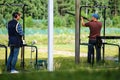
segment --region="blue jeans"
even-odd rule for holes
[[[7,70],[15,70],[15,66],[18,58],[19,50],[21,48],[11,47],[10,48],[10,53],[7,63]]]
[[[101,59],[101,47],[98,47],[96,44],[96,40],[89,40],[88,51],[88,63],[91,63],[92,58],[93,59],[93,63],[94,63],[94,47],[95,45],[96,53],[96,60],[98,63]],[[93,56],[93,57],[92,57],[92,56]]]

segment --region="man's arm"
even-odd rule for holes
[[[16,26],[16,30],[19,34],[19,35],[23,36],[23,32],[22,27],[19,23],[18,22]]]
[[[81,22],[82,26],[85,26],[85,23],[83,17],[81,17]]]

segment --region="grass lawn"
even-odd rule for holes
[[[61,72],[56,71],[54,72],[34,72],[28,73],[12,74],[1,74],[0,76],[1,80],[120,80],[119,72],[120,70],[103,70],[99,71],[95,70],[90,71],[86,70],[77,70],[79,71],[74,71],[70,72],[72,71],[69,71],[65,72],[67,71]]]
[[[19,62],[18,60],[17,67],[17,69],[21,72],[18,74],[11,74],[6,72],[2,70],[0,71],[2,71],[0,75],[0,79],[3,80],[120,80],[120,64],[118,63],[113,62],[111,61],[107,61],[104,63],[96,64],[95,62],[94,66],[90,66],[92,65],[86,63],[86,58],[81,58],[81,63],[79,64],[75,64],[74,61],[74,57],[57,57],[55,58],[54,59],[54,70],[53,72],[49,72],[45,69],[37,69],[39,70],[31,69],[33,68],[29,65],[29,61],[28,59],[24,60],[27,62],[25,62],[26,64],[25,71],[22,71],[19,65],[20,60]],[[3,60],[0,60],[0,64],[2,61]],[[4,65],[5,64],[1,65],[4,66]],[[3,67],[2,68],[3,70]]]
[[[66,28],[65,33],[57,34],[55,32],[54,37],[54,71],[52,72],[48,72],[44,67],[40,69],[35,70],[34,65],[35,53],[32,53],[33,56],[32,57],[33,64],[31,65],[30,61],[31,55],[30,57],[31,53],[30,48],[25,48],[25,70],[22,70],[21,66],[20,68],[20,56],[22,55],[19,55],[19,59],[17,63],[16,68],[21,72],[18,74],[11,74],[5,71],[4,58],[5,58],[4,49],[2,48],[0,48],[0,55],[1,53],[0,60],[0,80],[120,80],[120,63],[110,60],[105,60],[104,64],[103,62],[102,62],[98,64],[95,63],[93,66],[87,63],[87,58],[82,56],[80,58],[80,64],[75,64],[74,56],[75,48],[75,35],[72,33],[68,33]],[[36,45],[38,48],[38,55],[39,59],[42,59],[47,60],[48,54],[47,55],[47,50],[48,36],[45,34],[35,34],[33,35],[26,35],[26,42],[29,44],[31,44],[32,40],[37,40],[37,44]],[[118,55],[118,51],[117,47],[113,46],[106,46],[105,49],[105,57],[117,57]],[[0,43],[7,45],[7,35],[1,35],[0,33],[1,40],[0,38]],[[87,42],[88,38],[86,37],[88,34],[88,32],[82,31],[84,33],[80,36],[82,37],[82,42]],[[87,46],[81,46],[81,54],[86,54],[87,56]],[[119,40],[106,40],[109,42],[119,44]],[[8,49],[8,54],[9,52],[9,47]],[[115,32],[114,35],[116,35]],[[119,35],[118,33],[117,35]],[[72,55],[69,55],[70,54]]]

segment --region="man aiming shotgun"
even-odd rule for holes
[[[89,22],[85,23],[84,20],[84,19],[82,16],[81,19],[82,26],[89,27],[90,32],[89,37],[89,42],[87,42],[91,45],[88,45],[88,63],[91,63],[92,54],[94,58],[94,45],[96,49],[96,60],[98,63],[101,59],[101,47],[97,46],[97,44],[96,37],[100,36],[101,29],[102,27],[102,23],[98,21],[99,17],[99,15],[98,14],[94,14],[93,13],[92,18]]]
[[[89,38],[89,42],[87,42],[91,45],[88,45],[88,63],[91,63],[92,59],[91,60],[92,56],[92,54],[94,58],[94,45],[96,49],[96,60],[98,63],[101,59],[101,46],[98,46],[97,43],[96,37],[100,36],[101,29],[102,27],[102,23],[98,21],[99,17],[99,15],[97,14],[93,14],[92,17],[92,19],[90,20],[87,18],[83,16],[81,16],[81,20],[82,26],[89,27],[90,33]],[[64,12],[73,16],[75,16],[75,14],[67,11]],[[84,20],[90,21],[86,23],[85,23]]]

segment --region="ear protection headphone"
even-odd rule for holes
[[[18,18],[17,17],[18,14],[15,14],[14,17],[14,18]]]
[[[17,18],[18,14],[19,15],[21,14],[17,12],[15,12],[12,14],[13,18]]]

